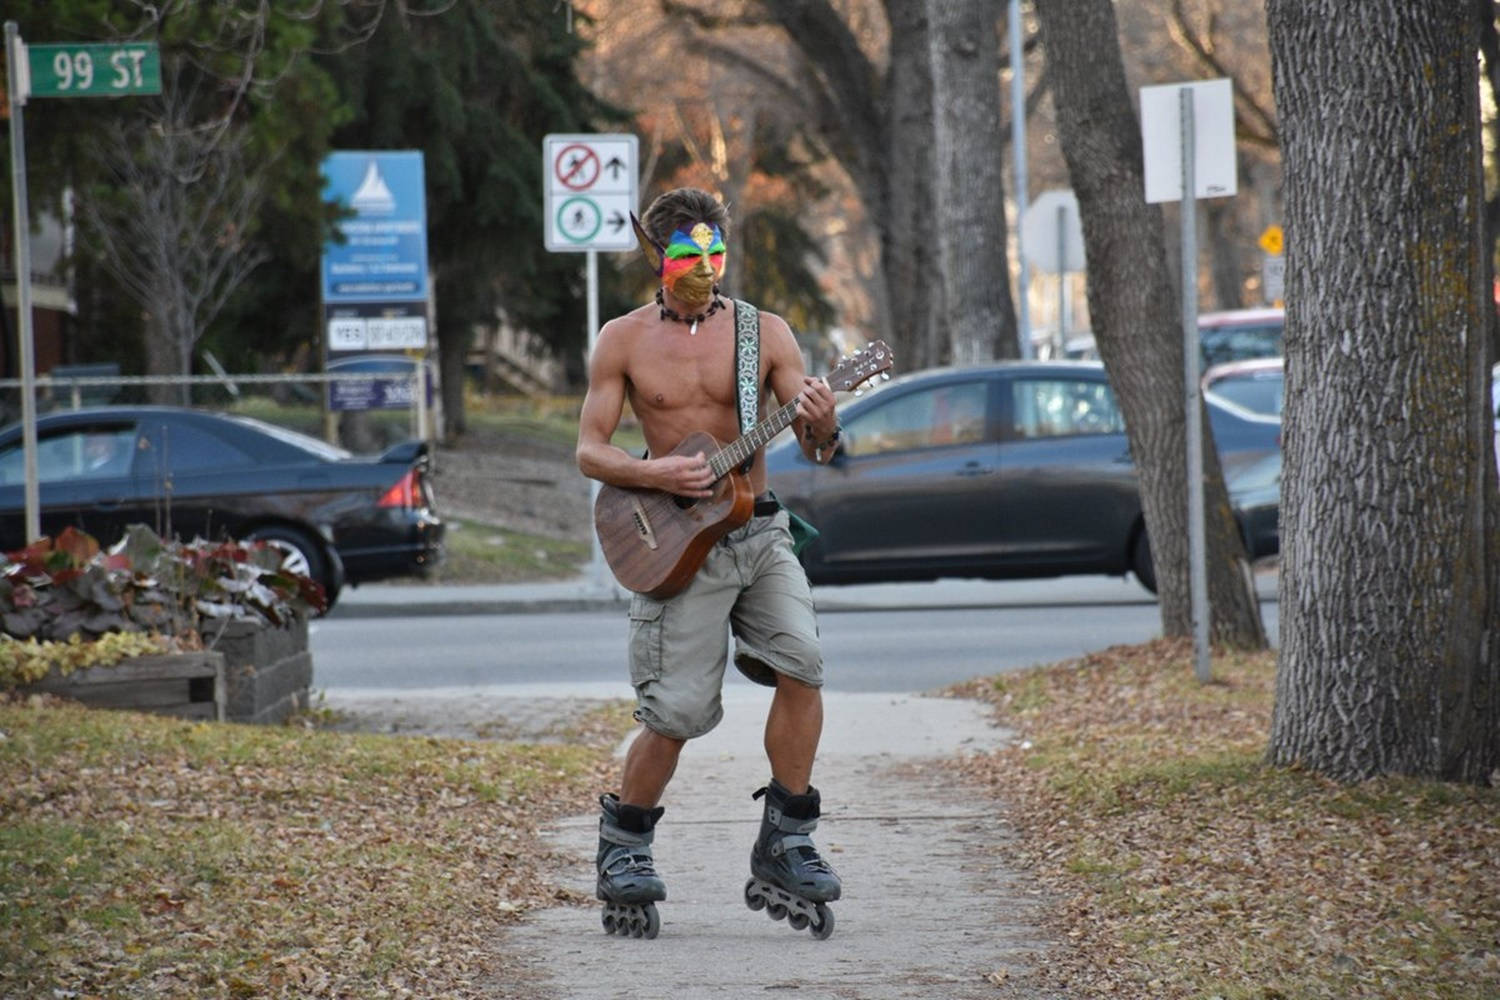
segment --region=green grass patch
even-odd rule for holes
[[[496,583],[569,578],[577,575],[589,562],[592,554],[591,546],[585,542],[555,539],[521,533],[472,521],[450,517],[446,519],[443,560],[428,578],[435,583],[458,583],[479,582]]]

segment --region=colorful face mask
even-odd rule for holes
[[[661,276],[666,290],[687,306],[704,306],[712,299],[714,287],[724,274],[726,249],[721,232],[716,226],[700,222],[688,229],[674,232],[665,248],[650,238],[632,216],[640,244],[654,270]]]

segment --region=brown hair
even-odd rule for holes
[[[717,226],[724,237],[728,237],[729,215],[726,206],[715,196],[701,189],[682,187],[666,192],[656,198],[647,209],[641,221],[643,227],[651,237],[661,244],[666,244],[674,231],[686,228],[693,223],[704,222]]]

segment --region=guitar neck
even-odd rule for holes
[[[721,478],[742,463],[779,433],[791,424],[796,414],[796,401],[793,400],[770,415],[750,431],[722,449],[708,459],[716,478]]]

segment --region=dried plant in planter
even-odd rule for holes
[[[307,577],[281,569],[282,553],[263,542],[207,541],[165,541],[144,525],[131,525],[119,543],[104,551],[93,537],[70,528],[5,556],[0,566],[0,630],[17,639],[65,640],[78,633],[88,639],[112,632],[140,632],[173,636],[190,646],[211,622],[239,619],[277,625],[327,609],[322,587]]]

